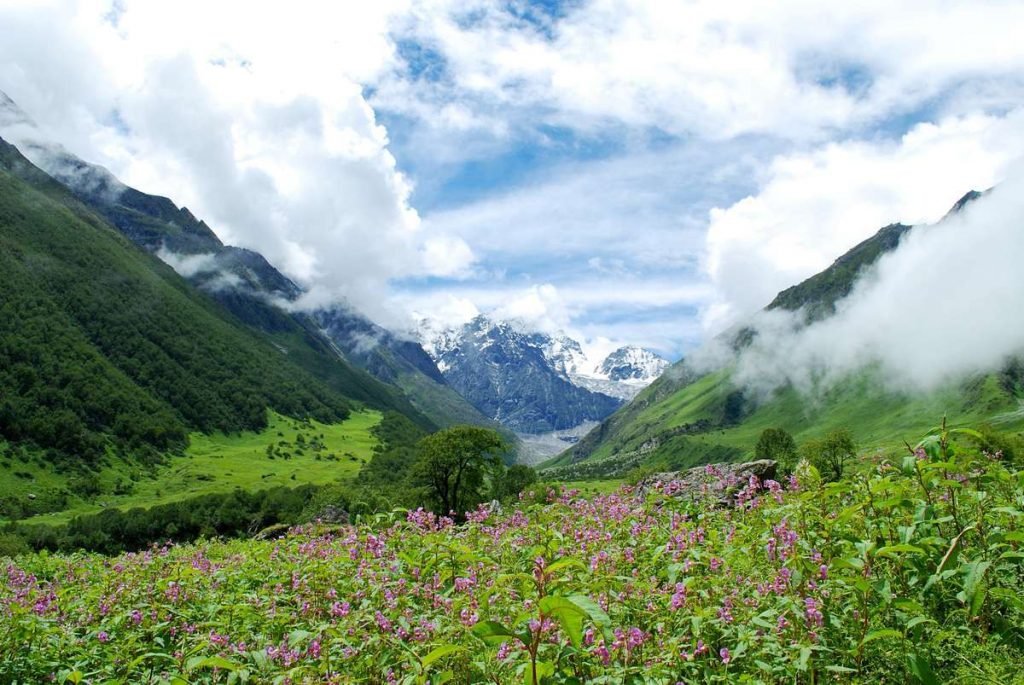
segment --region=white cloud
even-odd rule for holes
[[[712,210],[707,235],[706,268],[717,294],[704,313],[704,324],[709,331],[716,332],[766,305],[776,293],[824,269],[837,257],[885,225],[896,222],[915,224],[937,221],[968,189],[986,190],[1003,178],[1009,163],[1024,152],[1024,108],[1001,117],[977,115],[918,125],[898,141],[851,141],[831,144],[809,151],[775,157],[764,173],[765,181],[758,192],[724,209]]]
[[[394,44],[388,32],[392,15],[406,5],[402,1],[328,7],[318,3],[289,7],[246,3],[128,2],[112,22],[109,3],[54,2],[43,6],[0,8],[0,21],[13,39],[0,45],[0,84],[40,125],[41,132],[87,160],[105,165],[129,185],[174,198],[210,223],[226,242],[256,249],[291,276],[314,290],[313,300],[344,298],[379,318],[387,318],[386,294],[390,278],[414,275],[452,275],[473,261],[472,251],[462,241],[421,231],[418,214],[408,203],[412,187],[388,149],[388,136],[363,96],[361,86],[393,65]]]
[[[186,278],[202,273],[210,273],[218,270],[215,254],[203,254],[181,255],[175,253],[162,246],[156,253],[159,258],[174,269],[177,273]]]
[[[552,333],[567,329],[571,318],[570,311],[560,296],[556,287],[550,284],[543,284],[530,288],[506,301],[492,312],[496,319],[520,322],[529,330],[536,330]]]
[[[982,81],[1000,83],[997,99],[1021,96],[1024,49],[1016,30],[1024,21],[1024,7],[1017,3],[963,0],[938,4],[922,0],[894,4],[883,0],[827,5],[811,0],[792,0],[784,3],[651,0],[593,0],[570,6],[565,17],[543,30],[517,16],[506,2],[435,0],[416,3],[401,28],[444,56],[447,76],[439,86],[409,92],[404,81],[385,80],[374,100],[386,108],[438,120],[436,113],[455,102],[472,107],[478,119],[499,114],[514,127],[524,119],[584,130],[624,125],[721,138],[754,132],[800,139],[816,138],[890,114],[909,111],[953,90],[952,108],[983,97],[983,90],[964,83]],[[450,130],[465,130],[465,120],[458,119]]]
[[[823,388],[851,372],[872,365],[880,367],[880,376],[896,390],[931,390],[974,373],[996,371],[1010,356],[1024,352],[1024,319],[1016,315],[1024,292],[1024,271],[1018,267],[1024,247],[1024,165],[1018,164],[995,190],[937,225],[915,228],[902,242],[897,250],[883,257],[840,305],[836,315],[805,328],[794,326],[793,316],[776,311],[761,316],[756,323],[760,335],[739,357],[736,378],[739,383],[765,390],[789,383],[807,392]]]
[[[433,275],[445,277],[459,277],[466,276],[469,268],[475,261],[475,257],[471,249],[465,241],[459,238],[445,235],[440,235],[427,239],[424,243],[422,254],[425,272]]]
[[[156,2],[87,0],[0,4],[0,87],[17,100],[52,138],[143,190],[168,195],[210,223],[226,241],[257,249],[297,280],[314,287],[311,304],[343,297],[392,326],[414,305],[446,307],[444,288],[452,288],[461,313],[517,306],[541,321],[587,327],[587,336],[616,338],[631,326],[648,340],[691,340],[694,326],[671,307],[709,302],[708,278],[718,290],[705,321],[714,326],[765,304],[776,291],[808,275],[886,222],[933,219],[967,188],[991,185],[1020,143],[1019,114],[1001,115],[1024,102],[1024,5],[992,0],[831,3],[803,0],[776,3],[595,0],[565,3],[565,16],[538,26],[514,14],[517,4],[493,0],[383,0],[371,3]],[[576,157],[615,156],[530,174],[523,183],[483,179],[479,199],[421,215],[412,205],[413,181],[436,189],[467,160],[491,158],[523,145]],[[435,52],[439,79],[423,79],[407,68],[401,48],[409,39]],[[934,119],[895,143],[876,136],[900,119]],[[630,307],[655,317],[598,322],[594,313],[609,306]],[[402,161],[379,115],[404,115]],[[393,298],[392,280],[430,281],[431,291]],[[695,271],[713,205],[707,248],[709,276]],[[545,298],[542,283],[556,288],[557,298]]]

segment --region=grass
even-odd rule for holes
[[[799,443],[845,426],[852,429],[861,453],[891,453],[902,450],[902,441],[922,434],[947,414],[954,425],[976,426],[989,422],[1002,431],[1016,432],[1024,428],[1021,401],[1003,388],[995,375],[981,376],[965,384],[926,394],[906,394],[885,389],[871,370],[855,374],[816,396],[806,396],[789,387],[762,401],[736,425],[680,434],[677,429],[704,419],[718,425],[727,395],[734,389],[725,370],[701,378],[658,401],[653,401],[620,422],[581,464],[604,462],[609,465],[621,458],[677,469],[712,461],[749,458],[761,432],[767,428],[782,428],[790,432]],[[568,477],[587,477],[619,471],[596,466],[586,473],[573,468],[563,474]],[[658,448],[630,458],[652,438],[658,438]],[[568,466],[570,454],[566,453],[545,465]]]
[[[574,489],[579,490],[582,495],[588,496],[614,493],[626,482],[622,479],[606,479],[602,480],[590,480],[568,481],[557,482],[566,489]]]
[[[271,412],[268,427],[262,431],[229,435],[193,433],[190,437],[190,446],[184,456],[173,457],[150,473],[120,461],[114,461],[101,471],[99,479],[104,493],[87,502],[76,498],[66,510],[25,519],[26,523],[62,524],[79,514],[94,513],[110,507],[126,509],[164,504],[203,494],[230,491],[238,487],[249,491],[285,485],[324,484],[355,476],[361,466],[371,458],[373,448],[379,443],[371,432],[383,416],[377,411],[352,412],[348,419],[338,424],[323,424],[313,420],[304,422]],[[69,480],[32,462],[26,468],[0,469],[0,487],[15,479],[21,489],[67,487]],[[31,480],[14,476],[16,470],[31,474]],[[271,459],[266,452],[271,445],[276,455]],[[300,434],[307,447],[298,442]]]

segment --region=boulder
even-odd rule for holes
[[[736,494],[751,484],[751,477],[756,477],[756,481],[760,486],[767,480],[774,479],[777,473],[777,462],[773,460],[759,460],[745,463],[726,463],[694,467],[684,471],[658,473],[647,477],[638,483],[637,490],[640,494],[656,491],[675,497],[682,497],[695,500],[700,499],[710,499],[720,506],[735,506]]]

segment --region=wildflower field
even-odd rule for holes
[[[703,491],[681,497],[670,484],[642,493],[630,487],[588,498],[552,488],[546,501],[494,512],[482,507],[461,523],[421,511],[399,512],[351,527],[305,526],[275,540],[217,542],[162,547],[120,556],[35,554],[0,562],[0,683],[647,683],[736,682],[1021,683],[1024,660],[1024,476],[995,456],[955,454],[951,445],[937,439],[898,463],[878,461],[855,478],[828,484],[807,467],[784,481],[730,483],[708,466]],[[734,506],[717,506],[722,491],[730,489]]]

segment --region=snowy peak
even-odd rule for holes
[[[479,316],[460,327],[443,331],[429,325],[421,327],[424,345],[448,384],[485,415],[520,433],[538,434],[571,429],[587,422],[599,421],[621,406],[621,399],[577,385],[567,372],[585,359],[578,343],[569,339],[559,339],[526,330],[518,322],[498,321]]]
[[[483,353],[495,364],[505,365],[510,369],[527,364],[546,366],[546,372],[558,377],[575,387],[621,400],[629,400],[655,379],[669,366],[669,362],[650,351],[636,346],[620,347],[602,360],[590,358],[578,341],[564,334],[552,335],[529,330],[517,322],[497,321],[480,314],[464,325],[446,329],[428,321],[420,322],[420,334],[424,349],[430,354],[443,374],[453,376],[467,355]]]
[[[635,346],[625,346],[619,348],[610,354],[596,369],[597,375],[604,377],[612,381],[640,382],[646,385],[660,376],[669,365],[668,361],[648,350]]]
[[[541,334],[537,335],[545,357],[554,369],[562,375],[568,377],[582,373],[589,367],[589,361],[578,342],[566,336],[561,336],[552,338]]]

